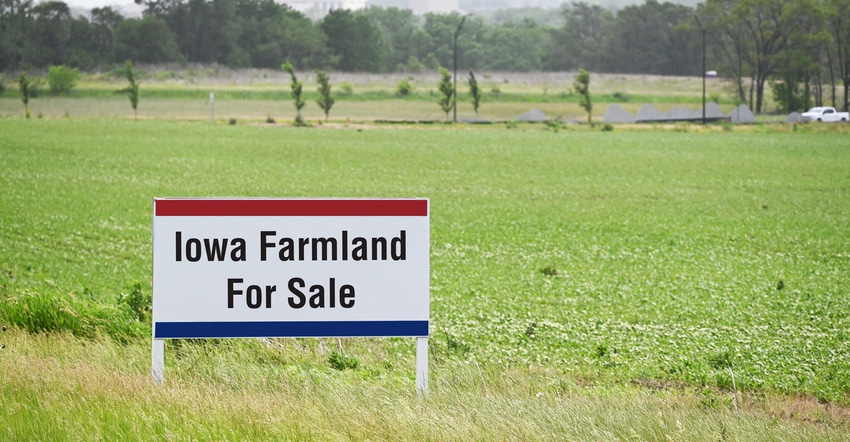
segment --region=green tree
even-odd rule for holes
[[[478,110],[480,103],[481,96],[481,92],[474,74],[471,69],[469,72],[469,77],[468,81],[470,89],[470,94],[473,101],[472,101],[476,115],[476,119],[478,116]]]
[[[301,125],[304,123],[300,112],[306,103],[302,97],[302,83],[297,79],[294,68],[290,62],[287,62],[281,65],[281,69],[287,72],[291,75],[291,80],[290,85],[291,91],[291,95],[293,99],[296,110],[296,114],[295,125]]]
[[[146,16],[141,19],[127,19],[119,22],[114,32],[113,60],[131,60],[137,63],[159,63],[180,61],[182,58],[173,34],[166,23],[160,18],[153,16]]]
[[[379,72],[384,68],[385,52],[386,48],[380,31],[367,17],[360,15],[354,15],[351,11],[344,9],[334,9],[321,22],[319,26],[328,38],[328,45],[339,59],[337,66],[341,71],[372,72]]]
[[[28,35],[32,26],[32,14],[33,0],[0,0],[0,70],[18,71],[32,46],[29,42]]]
[[[411,9],[405,8],[390,7],[386,8],[374,6],[360,10],[354,14],[366,17],[379,30],[385,56],[383,70],[391,71],[402,65],[407,72],[422,72],[418,68],[419,60],[415,46],[416,40],[424,34],[418,25],[418,19]]]
[[[560,70],[567,71],[583,66],[595,71],[610,71],[609,62],[606,55],[605,47],[609,44],[614,16],[610,10],[598,5],[591,5],[585,2],[565,3],[561,8],[560,13],[563,19],[564,25],[551,31],[551,40],[547,67],[552,70]]]
[[[139,84],[136,80],[136,75],[132,60],[127,60],[123,66],[121,71],[129,83],[127,87],[116,92],[123,93],[127,93],[132,107],[134,111],[134,120],[137,120],[137,110],[139,99]]]
[[[95,26],[84,16],[79,16],[72,21],[70,29],[70,39],[65,64],[70,67],[86,69],[93,69],[101,60],[97,58],[98,49],[96,44],[95,31]]]
[[[850,0],[828,0],[827,19],[828,29],[833,41],[831,46],[835,55],[838,72],[843,83],[843,98],[841,108],[846,112],[850,107]]]
[[[76,84],[80,77],[80,73],[78,69],[70,68],[63,65],[58,66],[50,66],[47,78],[51,94],[56,95],[67,95]]]
[[[480,41],[479,46],[463,51],[468,68],[474,65],[480,70],[529,72],[543,70],[546,56],[546,48],[550,39],[549,31],[528,19],[518,22],[511,22],[494,26],[485,26],[478,37]]]
[[[441,108],[446,114],[446,120],[448,121],[449,117],[449,113],[454,107],[454,102],[453,98],[454,94],[454,88],[451,73],[446,68],[440,67],[439,71],[441,78],[439,82],[438,87],[440,94],[440,98],[438,102]]]
[[[773,97],[778,107],[781,111],[786,113],[796,111],[804,111],[808,108],[807,97],[802,95],[799,86],[800,84],[797,78],[790,78],[784,75],[783,81],[779,82],[775,81],[771,82],[771,86],[773,93]]]
[[[110,59],[113,50],[114,34],[118,24],[125,19],[121,14],[109,7],[91,9],[91,20],[84,16],[80,16],[74,19],[71,25],[71,36],[68,47],[68,53],[65,64],[72,67],[89,70],[115,60]]]
[[[747,90],[744,79],[750,76],[748,68],[745,63],[746,55],[752,51],[752,42],[747,36],[746,27],[741,23],[732,19],[732,11],[739,0],[707,0],[704,4],[698,5],[694,19],[689,25],[696,31],[703,29],[706,31],[707,43],[708,48],[716,51],[719,55],[716,59],[715,65],[722,76],[734,84],[737,101],[747,103]]]
[[[744,61],[752,80],[749,97],[749,106],[757,113],[762,113],[764,104],[764,87],[767,80],[773,76],[779,64],[780,59],[778,55],[787,49],[791,32],[799,14],[804,13],[803,2],[787,0],[741,0],[732,8],[731,17],[733,22],[743,25],[746,37],[752,42],[751,49],[744,54]]]
[[[236,0],[183,0],[181,1],[162,1],[163,5],[162,14],[155,14],[163,20],[173,32],[175,40],[180,52],[191,62],[227,64],[231,60],[236,60],[243,52],[236,44],[241,31],[236,13],[237,4]]]
[[[25,116],[28,120],[30,117],[30,112],[28,108],[28,104],[32,93],[31,84],[28,78],[25,73],[21,73],[18,79],[19,89],[21,94],[21,98],[23,103],[25,107]]]
[[[432,55],[438,62],[438,66],[452,66],[454,62],[454,35],[463,16],[455,12],[450,14],[426,14],[423,26],[424,35],[418,43],[418,58],[428,60]],[[481,19],[474,16],[466,19],[457,40],[458,67],[462,69],[475,68],[480,63],[485,55],[479,38],[485,33],[486,28]]]
[[[579,69],[579,72],[575,79],[573,86],[575,90],[581,97],[579,104],[588,114],[588,123],[592,124],[592,105],[591,96],[589,88],[590,80],[590,73],[583,69]]]
[[[244,61],[254,67],[275,68],[280,67],[280,60],[291,60],[294,64],[307,68],[330,68],[337,62],[327,45],[327,39],[322,30],[302,14],[283,4],[278,4],[271,0],[239,0],[237,4],[237,13],[241,31],[237,43],[246,58]]]
[[[692,8],[667,2],[661,3],[655,0],[647,0],[643,3],[627,6],[617,12],[610,28],[609,36],[610,40],[604,49],[608,66],[616,67],[618,72],[629,73],[645,73],[661,75],[701,75],[701,50],[697,49],[701,42],[699,33],[680,30],[679,25],[688,21],[694,13]]]
[[[28,49],[25,61],[34,66],[45,67],[51,64],[64,64],[70,37],[72,19],[69,7],[65,3],[56,1],[46,1],[35,5],[32,9],[32,19],[27,36]]]
[[[822,9],[811,3],[811,7],[802,9],[803,13],[797,14],[797,20],[790,33],[786,45],[786,49],[776,55],[777,70],[771,84],[775,101],[781,109],[787,112],[802,111],[812,106],[812,97],[818,106],[823,106],[823,88],[821,74],[824,70],[819,63],[827,49],[830,39],[829,32],[825,28],[825,16]],[[815,1],[819,0],[796,0],[802,2]],[[782,79],[777,83],[776,78]]]
[[[317,86],[320,97],[316,102],[326,115],[326,120],[327,122],[330,110],[335,101],[334,97],[331,94],[331,86],[329,82],[329,76],[324,72],[318,69],[316,72],[318,88]]]

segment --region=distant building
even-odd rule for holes
[[[412,9],[413,13],[417,15],[422,15],[428,13],[444,14],[459,11],[459,0],[408,0],[409,8]]]
[[[367,0],[279,0],[279,1],[304,14],[311,19],[319,19],[325,16],[332,10],[344,9],[351,10],[358,10],[366,7]]]

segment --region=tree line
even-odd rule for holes
[[[0,70],[10,72],[61,65],[90,70],[119,65],[127,60],[147,64],[183,62],[214,63],[235,68],[278,68],[286,60],[299,70],[316,69],[359,72],[417,72],[453,65],[456,32],[459,68],[464,70],[529,72],[538,71],[574,71],[581,68],[594,72],[702,76],[702,43],[706,38],[707,66],[732,81],[737,100],[761,113],[767,93],[771,92],[783,110],[798,110],[813,104],[829,103],[846,109],[850,82],[850,0],[709,0],[694,7],[652,0],[615,10],[583,2],[566,3],[551,13],[560,15],[560,26],[544,26],[530,19],[489,24],[474,16],[467,17],[460,33],[457,28],[463,18],[458,13],[416,16],[408,9],[371,7],[360,11],[335,10],[317,22],[274,0],[139,0],[146,6],[142,18],[127,18],[110,8],[93,8],[88,15],[73,17],[67,4],[58,1],[0,0]]]

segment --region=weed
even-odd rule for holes
[[[274,124],[275,122],[274,118],[270,116],[267,116],[266,121],[266,123],[270,124]]]
[[[597,358],[603,358],[609,354],[608,344],[604,343],[597,343],[594,349],[594,356]]]
[[[333,350],[330,354],[328,358],[328,362],[332,368],[341,371],[348,369],[355,369],[359,367],[360,363],[356,357],[348,356],[341,352],[337,350]]]
[[[718,370],[727,368],[732,366],[732,357],[731,353],[727,350],[719,352],[713,354],[708,357],[708,362],[711,367]]]
[[[136,282],[131,285],[129,294],[123,293],[119,294],[118,300],[118,304],[128,309],[133,316],[140,322],[148,322],[151,316],[152,302],[151,294],[144,293],[139,282]]]
[[[535,338],[538,325],[536,322],[530,322],[526,327],[525,331],[524,332],[525,336],[529,337],[530,338]]]
[[[464,354],[468,353],[471,349],[470,345],[467,344],[457,339],[446,331],[445,332],[446,342],[446,346],[449,351],[457,353]]]
[[[539,270],[543,275],[548,276],[558,276],[558,269],[550,265],[546,265],[548,266],[545,266]]]
[[[627,94],[620,92],[614,92],[611,97],[620,102],[628,102],[629,98]]]
[[[604,123],[603,125],[602,123],[602,129],[600,129],[604,132],[612,132],[614,131],[614,127],[612,124],[608,123]]]
[[[228,122],[229,125],[233,126],[237,125],[237,121],[236,118],[231,117]]]
[[[703,408],[710,410],[719,410],[721,407],[721,402],[716,392],[712,388],[705,387],[700,390],[697,394],[699,401],[699,405]]]

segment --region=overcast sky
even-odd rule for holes
[[[141,16],[141,12],[145,9],[143,5],[136,5],[133,0],[60,0],[65,2],[72,9],[72,13],[76,11],[84,10],[89,11],[94,8],[110,6],[123,15],[132,17]],[[44,2],[48,0],[40,0]]]

